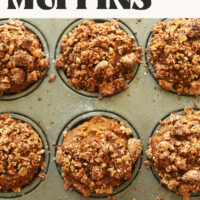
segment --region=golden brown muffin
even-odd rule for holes
[[[132,172],[133,166],[142,150],[142,145],[139,139],[131,138],[132,134],[132,130],[126,127],[123,122],[119,123],[116,119],[110,119],[100,116],[96,116],[80,125],[68,132],[64,131],[64,140],[61,146],[57,147],[56,162],[61,166],[62,172],[62,176],[65,182],[65,189],[68,189],[72,185],[76,187],[84,196],[88,196],[92,193],[102,194],[103,193],[112,194],[114,188],[122,184],[124,181],[132,178]]]
[[[165,185],[171,190],[175,190],[185,198],[187,199],[191,192],[195,193],[200,191],[200,111],[196,112],[193,112],[193,108],[189,107],[185,107],[185,114],[181,115],[176,115],[172,114],[169,119],[161,122],[162,128],[150,139],[148,148],[146,153],[149,159],[151,160],[154,167],[160,177],[160,182]]]
[[[152,36],[150,44],[150,49],[152,61],[156,72],[156,77],[159,81],[159,85],[164,89],[171,91],[175,89],[179,95],[183,93],[189,94],[197,96],[200,94],[200,19],[175,19],[169,22],[159,22],[154,25],[152,32]]]
[[[48,68],[49,64],[47,59],[45,59],[45,54],[44,54],[39,40],[35,34],[24,26],[24,23],[18,20],[11,19],[5,24],[0,26],[0,87],[0,95],[18,93],[22,91],[40,79],[45,76],[45,70]]]
[[[34,179],[41,169],[45,169],[45,164],[43,158],[44,151],[42,142],[39,136],[33,129],[29,124],[21,122],[22,121],[14,119],[8,114],[0,114],[0,190],[4,191],[11,190],[15,192],[20,192],[22,187],[30,183]]]
[[[64,70],[66,73],[69,84],[79,90],[83,90],[91,92],[99,92],[99,97],[112,95],[128,88],[126,80],[130,80],[133,76],[132,72],[138,63],[141,63],[141,47],[137,47],[134,43],[134,38],[126,33],[121,29],[116,21],[101,23],[96,23],[93,21],[85,21],[79,25],[79,26],[63,37],[61,48],[60,56],[55,62],[55,67]]]

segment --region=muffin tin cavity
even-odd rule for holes
[[[148,67],[149,70],[151,75],[158,85],[158,87],[159,87],[163,90],[164,90],[173,94],[178,94],[177,90],[173,89],[174,90],[166,90],[159,85],[159,82],[157,78],[156,77],[156,71],[154,65],[155,64],[152,64],[151,54],[150,51],[150,47],[149,47],[153,34],[154,33],[150,32],[146,42],[145,49],[145,62]],[[167,18],[160,21],[169,22],[173,20],[174,19],[169,18]],[[183,93],[179,95],[182,96],[193,96],[195,95],[189,94],[182,92]]]
[[[58,40],[56,46],[54,58],[56,60],[58,57],[60,53],[60,46],[61,48],[62,40],[63,36],[68,34],[80,24],[84,21],[87,20],[93,20],[97,23],[103,23],[107,21],[112,21],[115,19],[79,19],[73,22],[63,31]],[[58,71],[59,76],[66,86],[70,88],[73,91],[77,93],[86,97],[97,98],[98,98],[99,94],[98,92],[90,92],[82,90],[77,90],[74,86],[70,85],[67,79],[66,72],[65,72],[61,69],[56,70]],[[133,36],[135,41],[133,41],[136,46],[139,47],[139,44],[137,39],[132,29],[129,28],[125,23],[120,20],[117,20],[117,21],[119,25],[120,29],[125,30],[123,31],[129,35]],[[140,64],[136,64],[136,65],[134,68],[132,73],[133,75],[132,79],[126,81],[127,84],[130,84],[136,75]],[[121,92],[123,92],[122,90]]]
[[[93,117],[99,115],[107,118],[114,119],[115,119],[120,122],[124,122],[126,126],[132,130],[134,132],[133,133],[132,137],[135,138],[140,139],[140,138],[135,128],[125,119],[119,115],[111,112],[103,111],[91,111],[93,112],[88,112],[81,114],[70,121],[67,124],[63,129],[60,134],[57,140],[56,146],[58,146],[62,144],[64,137],[62,133],[65,129],[65,131],[69,131],[81,124],[89,120]],[[119,186],[115,188],[112,195],[115,195],[123,191],[131,185],[132,183],[136,178],[140,170],[142,162],[142,154],[144,153],[141,153],[134,165],[132,171],[132,177],[131,179],[126,181]],[[93,194],[89,196],[91,197],[98,198],[105,198],[109,196],[108,194],[98,194],[92,193]],[[62,172],[59,165],[56,164],[60,175],[62,174]],[[81,194],[77,189],[73,187],[73,189],[77,192]],[[55,157],[56,155],[56,150],[55,152]]]
[[[44,77],[40,79],[36,82],[34,83],[24,90],[18,93],[14,94],[5,94],[2,96],[0,96],[0,101],[9,101],[18,99],[26,96],[35,91],[42,83],[47,73],[48,69],[45,72],[44,70],[45,75]],[[29,30],[33,32],[38,38],[39,42],[40,41],[42,49],[45,55],[46,55],[45,57],[49,62],[49,51],[47,42],[43,34],[42,33],[36,26],[25,20],[20,19],[24,24],[25,28],[26,26],[28,31]],[[8,19],[4,19],[0,20],[0,26],[6,23],[7,23]]]
[[[32,119],[22,114],[17,113],[7,112],[9,114],[15,119],[18,119],[32,126],[32,127],[39,136],[41,138],[43,145],[43,149],[45,150],[44,157],[45,169],[40,171],[39,173],[41,172],[45,174],[46,175],[48,171],[50,159],[49,144],[47,137],[41,127]],[[16,193],[9,191],[6,192],[0,191],[0,198],[6,199],[13,198],[17,198],[27,194],[35,190],[39,186],[42,181],[38,174],[29,185],[27,185],[22,188],[20,193]],[[45,180],[45,179],[43,180],[44,182]]]
[[[167,186],[160,183],[160,178],[158,174],[153,165],[149,167],[151,168],[150,169],[154,177],[161,186],[170,192],[174,193],[178,193],[177,192],[173,190],[169,190]],[[150,136],[151,137],[155,136],[157,131],[158,131],[163,127],[159,124],[161,123],[157,123],[152,132]],[[179,115],[183,115],[184,113],[184,109],[182,109],[172,112],[172,114]],[[196,192],[198,193],[191,193],[191,195],[189,196],[194,197],[198,197],[200,196],[200,192]],[[171,114],[171,113],[167,115],[160,120],[163,121],[164,121],[169,119]],[[194,108],[194,112],[196,111],[200,111],[199,110]],[[148,145],[147,148],[149,145],[148,143]],[[149,161],[151,161],[150,159]]]

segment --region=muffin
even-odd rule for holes
[[[155,70],[156,74],[155,76],[159,83],[159,84],[163,89],[171,91],[176,90],[179,96],[184,93],[197,96],[200,94],[200,19],[175,19],[169,22],[164,21],[156,23],[153,28],[152,33],[151,41],[149,46],[152,60]]]
[[[94,21],[84,21],[79,26],[63,37],[59,58],[55,62],[55,67],[65,71],[69,84],[78,90],[82,90],[90,92],[99,92],[99,98],[100,98],[118,93],[128,88],[128,85],[126,81],[133,78],[133,71],[137,64],[141,62],[141,47],[137,47],[134,43],[134,37],[125,33],[118,25],[117,21],[110,21],[103,23],[97,23]]]
[[[62,176],[65,182],[65,189],[67,190],[69,186],[73,186],[79,190],[84,196],[88,196],[92,193],[101,194],[112,194],[114,188],[120,185],[125,181],[132,178],[132,171],[135,163],[142,150],[142,146],[141,141],[135,138],[131,138],[132,134],[132,130],[126,127],[124,123],[116,120],[100,116],[94,116],[94,117],[69,131],[63,131],[64,139],[62,145],[57,147],[56,158],[56,162],[61,168],[62,172]]]
[[[200,191],[200,111],[193,112],[193,107],[186,107],[183,115],[178,115],[172,114],[169,119],[161,122],[162,128],[150,139],[148,148],[146,153],[151,163],[154,167],[160,178],[160,182],[165,185],[171,190],[173,190],[182,195],[185,199],[189,197],[191,193],[195,193]]]
[[[12,190],[14,192],[20,192],[22,187],[32,182],[33,179],[37,176],[41,169],[45,169],[45,164],[43,160],[44,152],[43,145],[41,140],[39,136],[30,125],[19,120],[13,118],[8,114],[0,114],[0,191],[8,191]]]
[[[5,24],[0,26],[0,66],[1,64],[0,73],[0,96],[7,94],[13,94],[21,92],[40,79],[45,76],[45,70],[48,68],[49,64],[42,49],[42,47],[38,38],[35,34],[24,26],[24,23],[18,20],[11,19]]]

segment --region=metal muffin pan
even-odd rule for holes
[[[154,200],[158,197],[162,197],[166,200],[180,200],[181,197],[161,186],[149,168],[147,170],[143,162],[147,159],[145,153],[148,143],[149,138],[159,120],[174,111],[180,110],[187,106],[192,106],[200,100],[200,98],[195,98],[191,96],[179,96],[159,88],[159,87],[150,74],[149,70],[146,68],[145,57],[143,56],[143,64],[140,65],[136,75],[129,85],[129,88],[125,91],[113,96],[105,98],[101,101],[96,98],[92,98],[87,95],[82,95],[67,87],[54,67],[54,62],[56,54],[56,49],[60,47],[57,44],[67,27],[71,26],[78,19],[25,19],[26,22],[37,28],[47,42],[49,49],[50,68],[47,75],[54,74],[58,75],[56,79],[53,83],[48,83],[48,77],[43,80],[39,87],[32,92],[25,96],[23,95],[16,99],[2,100],[5,98],[0,98],[0,112],[19,113],[23,116],[28,116],[28,118],[36,122],[43,131],[46,136],[49,143],[50,160],[47,174],[45,180],[40,182],[40,184],[32,190],[17,199],[31,200],[35,199],[42,200],[80,200],[89,199],[94,200],[99,199],[103,200],[108,198],[101,196],[84,197],[76,191],[71,192],[64,189],[64,183],[60,175],[56,164],[53,159],[55,155],[55,149],[51,144],[57,142],[64,127],[71,122],[88,113],[99,114],[105,113],[113,116],[118,116],[133,126],[143,142],[143,156],[141,167],[136,177],[129,185],[115,194],[117,200],[132,200],[134,197],[137,200]],[[144,52],[149,34],[150,34],[153,24],[163,19],[144,19],[140,22],[135,19],[119,19],[133,32],[137,32],[136,36],[138,43],[142,45],[143,52]],[[12,199],[14,194],[9,195],[0,193],[0,199]],[[199,200],[200,196],[193,196],[191,200]],[[83,118],[87,119],[88,115]]]

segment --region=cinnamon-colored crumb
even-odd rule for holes
[[[45,179],[46,175],[44,172],[40,172],[39,175],[39,176],[43,181]]]
[[[163,200],[165,199],[161,197],[157,197],[156,200]]]
[[[198,108],[198,105],[195,101],[194,106],[196,108]]]
[[[108,198],[106,199],[111,200],[116,200],[116,197],[114,196],[108,196]]]
[[[51,126],[52,125],[55,123],[52,119],[50,122]]]
[[[156,190],[160,190],[160,188],[162,187],[158,186],[157,185]]]
[[[56,78],[56,74],[51,74],[49,78],[48,82],[54,82]]]
[[[144,163],[146,167],[147,168],[148,168],[153,165],[152,164],[151,162],[147,160],[147,161],[144,162]]]
[[[52,144],[53,147],[56,147],[56,143],[54,141]]]

